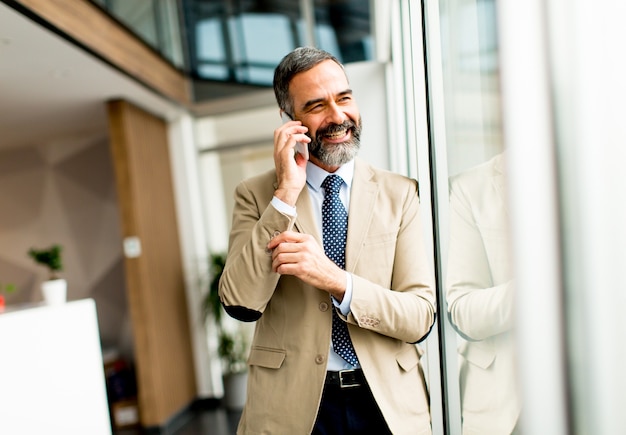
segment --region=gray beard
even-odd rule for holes
[[[323,164],[327,166],[340,166],[352,160],[357,154],[360,147],[360,142],[353,139],[349,141],[341,144],[326,145],[322,143],[316,143],[315,147],[310,147],[310,153],[315,157]]]
[[[309,147],[309,152],[323,164],[327,166],[340,166],[354,159],[360,148],[361,121],[360,118],[358,125],[352,127],[352,137],[349,141],[338,144],[334,144],[326,145],[323,141],[323,132],[310,142]]]

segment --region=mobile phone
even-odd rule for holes
[[[300,153],[307,161],[309,157],[308,147],[306,143],[298,142],[296,142],[295,147],[296,152]],[[290,116],[285,112],[281,112],[281,116],[284,123],[288,122],[292,120]]]

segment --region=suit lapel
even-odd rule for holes
[[[375,206],[376,200],[378,193],[378,184],[373,179],[373,173],[368,165],[357,159],[355,162],[355,169],[350,198],[348,229],[346,247],[346,270],[353,273],[363,248],[363,242],[368,231]]]
[[[494,173],[493,184],[494,182],[494,187],[501,201],[504,206],[506,212],[508,212],[508,206],[507,202],[505,173],[504,163],[505,164],[504,158],[504,154],[502,153],[497,156],[493,166]]]
[[[295,227],[299,232],[313,235],[323,247],[322,237],[319,231],[317,222],[315,220],[315,214],[312,208],[311,199],[310,199],[308,186],[305,185],[300,194],[296,202],[297,216],[295,223]]]

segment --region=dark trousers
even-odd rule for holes
[[[371,392],[369,387],[366,383],[357,387],[342,388],[337,385],[326,384],[312,435],[343,435],[370,434],[382,435],[391,433]]]

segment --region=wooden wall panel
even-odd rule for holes
[[[116,22],[88,0],[16,0],[21,4],[60,30],[109,62],[152,88],[161,94],[185,106],[191,102],[191,86],[188,78]]]
[[[135,343],[135,353],[139,392],[139,402],[142,426],[161,426],[175,414],[196,399],[196,386],[179,241],[167,137],[167,127],[165,122],[127,102],[118,100],[109,102],[110,137],[124,237],[135,236],[140,239],[142,252],[138,258],[125,258],[127,286]]]

